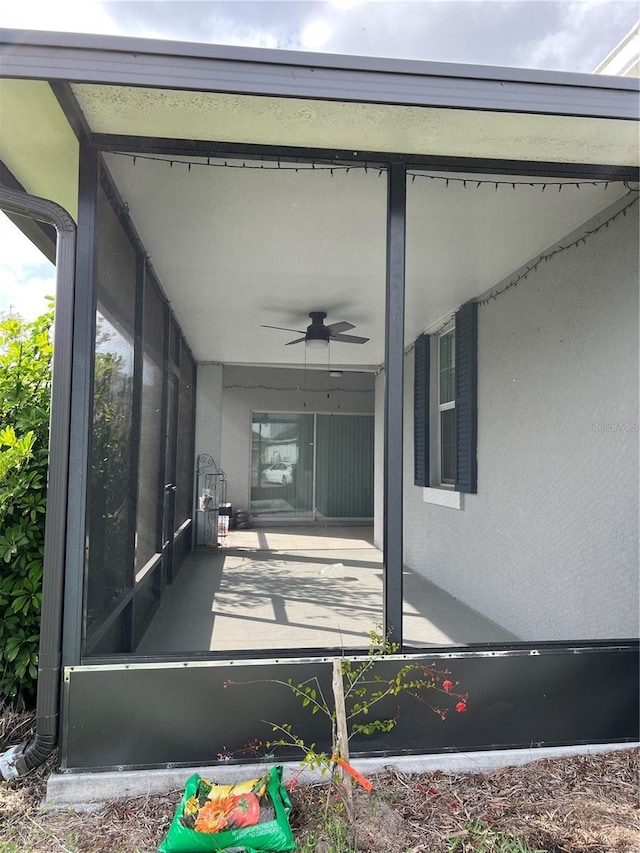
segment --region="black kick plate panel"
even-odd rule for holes
[[[283,683],[290,678],[296,683],[316,678],[321,689],[330,697],[332,669],[329,660],[282,660],[274,661],[148,663],[77,667],[66,671],[61,758],[62,770],[85,770],[214,764],[225,754],[253,762],[257,756],[245,750],[248,742],[276,739],[271,724],[290,723],[294,732],[319,749],[330,749],[326,718],[304,706]],[[396,728],[388,734],[354,738],[351,745],[353,755],[392,755],[520,747],[526,748],[587,743],[630,742],[639,741],[639,644],[623,642],[615,645],[591,644],[495,650],[468,650],[421,652],[408,656],[412,662],[449,670],[460,691],[469,694],[466,712],[457,714],[453,708],[443,721],[428,705],[444,705],[441,695],[428,690],[422,702],[405,693],[388,700],[378,713],[399,718]],[[375,662],[376,672],[386,677],[407,664],[407,656],[396,656]],[[276,757],[283,760],[301,757],[295,749],[282,749]]]

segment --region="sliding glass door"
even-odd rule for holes
[[[251,512],[252,517],[327,519],[347,518],[370,519],[373,515],[373,416],[254,413],[252,421]]]
[[[252,425],[251,496],[251,516],[311,518],[313,511],[313,469],[314,415],[286,414],[254,413]]]

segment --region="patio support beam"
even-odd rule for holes
[[[404,163],[407,168],[477,174],[505,175],[586,180],[638,181],[640,172],[636,166],[611,165],[469,157],[384,152],[378,151],[257,144],[97,133],[92,136],[93,143],[105,153],[122,153],[172,156],[233,158],[246,159],[253,158],[276,164],[288,162],[295,163],[326,161],[347,164],[365,164],[374,169],[384,168],[391,163]],[[74,120],[73,113],[65,113],[70,123]]]
[[[82,639],[86,525],[92,403],[92,376],[95,324],[95,279],[97,236],[97,196],[99,159],[97,150],[89,144],[81,142],[79,169],[78,239],[77,246],[71,398],[71,436],[69,458],[69,478],[65,591],[65,604],[62,653],[64,666],[79,665]]]
[[[392,643],[402,644],[403,564],[403,394],[406,226],[406,167],[400,164],[391,164],[388,169],[387,250],[385,333],[384,452],[383,546],[384,562],[384,633]]]

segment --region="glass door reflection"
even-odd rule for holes
[[[251,504],[251,516],[271,516],[281,518],[311,518],[313,514],[313,496],[314,416],[305,414],[288,414],[254,413],[252,421]]]

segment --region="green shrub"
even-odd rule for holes
[[[0,700],[23,699],[28,705],[34,696],[37,671],[43,561],[52,347],[51,336],[53,309],[30,323],[16,316],[0,317]]]

